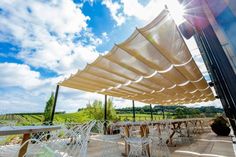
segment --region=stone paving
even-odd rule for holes
[[[209,134],[204,134],[198,137],[198,139],[193,143],[189,145],[185,146],[179,146],[174,149],[171,149],[172,155],[174,157],[235,157],[235,155],[233,147],[232,138],[230,137],[219,137],[212,133],[207,133]]]
[[[171,157],[235,157],[234,149],[232,139],[232,137],[225,137],[217,136],[213,133],[205,133],[201,135],[200,135],[195,139],[193,143],[186,145],[180,145],[169,147],[169,149],[171,153]],[[102,152],[108,157],[122,157],[121,152],[124,152],[124,144],[123,140],[120,140],[117,145],[117,143],[108,143],[104,144],[104,142],[100,140],[96,140],[96,138],[92,138],[90,141],[88,151],[88,156],[91,157],[101,157]]]

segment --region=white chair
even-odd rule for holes
[[[182,123],[178,124],[178,127],[174,128],[175,133],[172,139],[173,139],[173,143],[176,145],[182,145],[189,144],[191,143],[190,136],[190,130],[187,128],[189,127],[188,122],[184,122],[186,123]]]
[[[74,128],[73,132],[75,132],[76,136],[75,142],[80,146],[79,156],[82,157],[88,156],[87,155],[88,141],[89,141],[91,129],[93,128],[96,122],[97,121],[92,121],[88,122],[76,128],[76,129]]]
[[[129,150],[125,153],[128,153],[128,157],[135,157],[144,156],[149,157],[150,155],[150,147],[149,147],[152,141],[151,142],[151,138],[148,137],[149,130],[147,122],[138,123],[136,122],[131,122],[127,124],[126,123],[125,129],[124,129],[126,133],[124,138],[127,145],[126,144],[126,149]]]
[[[15,151],[19,149],[20,145],[18,144],[7,144],[6,141],[8,141],[8,137],[10,136],[0,136],[0,157],[5,156],[11,156]],[[0,120],[0,127],[9,126],[14,126],[16,125],[16,121],[2,120]]]
[[[196,125],[194,121],[188,121],[188,128],[187,126],[188,132],[192,140],[196,139],[198,135],[198,131],[196,130],[198,130]]]
[[[99,157],[120,157],[121,153],[120,149],[120,145],[118,144],[119,140],[120,142],[121,136],[120,134],[113,134],[113,129],[112,131],[113,126],[107,121],[97,121],[95,127],[95,131],[96,131],[99,133],[92,139],[97,140],[98,140],[102,142],[101,146],[100,144],[101,149]],[[108,133],[111,133],[109,134],[104,135],[105,131],[106,133],[108,129],[109,129]],[[106,128],[107,130],[105,130],[105,126],[106,124]]]
[[[152,142],[150,138],[142,137],[144,138],[136,137],[125,137],[125,140],[130,147],[130,149],[128,153],[128,157],[150,157],[149,148],[146,147],[152,143],[150,142]]]
[[[28,148],[26,154],[25,152],[24,157],[59,157],[62,155],[60,154],[59,154],[49,147],[48,146],[46,143],[36,139],[30,139],[26,141],[20,146],[19,150],[27,144],[28,144]],[[13,156],[13,157],[17,157],[19,153],[18,150]]]
[[[191,140],[189,135],[188,134],[188,129],[184,127],[185,128],[181,128],[177,130],[179,131],[177,133],[180,143],[181,144],[186,145],[187,143],[187,145],[191,144]]]
[[[104,126],[109,124],[109,122],[107,121],[103,121],[97,120],[95,124],[93,129],[94,133],[101,135],[104,134],[104,133],[105,129],[104,131],[105,127]]]
[[[155,134],[152,135],[152,149],[151,153],[152,157],[168,157],[170,156],[170,152],[168,147],[166,143],[169,139],[170,133],[170,122],[165,120],[156,127],[157,130],[156,130]]]
[[[121,138],[121,135],[119,134],[115,134],[113,135],[104,135],[100,136],[102,141],[103,141],[102,146],[102,148],[101,157],[120,157],[121,155],[121,150],[120,146],[118,142],[120,142]]]
[[[86,157],[87,155],[87,147],[91,129],[95,123],[94,121],[91,121],[79,127],[69,129],[65,127],[57,131],[47,132],[48,133],[38,134],[40,135],[36,137],[38,139],[30,139],[24,143],[21,147],[17,147],[17,149],[11,154],[16,154],[14,155],[8,155],[11,156],[16,156],[19,152],[20,148],[21,148],[28,143],[28,147],[27,151],[24,156],[29,157]]]

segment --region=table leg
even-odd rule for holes
[[[29,141],[30,135],[31,134],[24,134],[23,137],[21,144],[22,147],[21,148],[19,151],[18,157],[23,157],[27,151],[28,146],[28,142],[26,143],[25,143],[28,139]]]
[[[124,154],[122,153],[123,156],[128,156],[129,150],[130,152],[130,147],[125,140],[125,153]],[[129,134],[129,126],[125,126],[124,129],[124,133],[126,137],[127,137],[131,136]]]
[[[148,126],[146,125],[141,125],[140,128],[140,133],[141,137],[148,137],[149,131]],[[150,157],[151,152],[150,154],[150,148],[149,143],[146,147],[147,152],[148,156],[149,157]]]
[[[187,132],[187,137],[191,137],[190,136],[188,125],[188,121],[184,122],[185,124],[185,125]]]
[[[178,122],[176,127],[176,123],[172,123],[173,127],[173,131],[169,137],[169,139],[165,142],[170,146],[175,146],[177,145],[173,145],[173,137],[175,134],[178,128],[180,129],[181,123],[182,122]]]
[[[148,157],[151,157],[150,148],[149,144],[148,143],[146,150],[147,148]]]
[[[157,125],[158,133],[160,135],[161,135],[161,131],[160,124]]]
[[[169,139],[165,142],[169,145],[172,146],[173,144],[173,139],[172,139],[176,131],[176,128],[174,124],[173,125],[173,131],[169,137]]]
[[[198,127],[197,124],[198,126],[197,121],[194,122],[194,123],[196,131],[195,131],[197,135],[198,131]]]
[[[202,132],[204,132],[203,123],[202,119],[201,121],[200,119],[200,125]]]

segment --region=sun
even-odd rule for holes
[[[166,0],[165,3],[167,6],[168,10],[169,10],[171,15],[175,21],[177,25],[178,25],[184,22],[185,20],[183,16],[185,12],[183,11],[185,11],[184,6],[179,3],[178,0]]]

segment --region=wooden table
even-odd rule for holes
[[[0,127],[0,136],[14,135],[17,134],[23,134],[23,138],[21,144],[22,145],[23,143],[24,145],[19,151],[18,157],[23,157],[24,155],[27,151],[28,143],[24,144],[24,143],[28,140],[30,139],[30,135],[31,133],[35,133],[51,131],[56,130],[61,128],[61,126],[2,126],[4,127]]]

